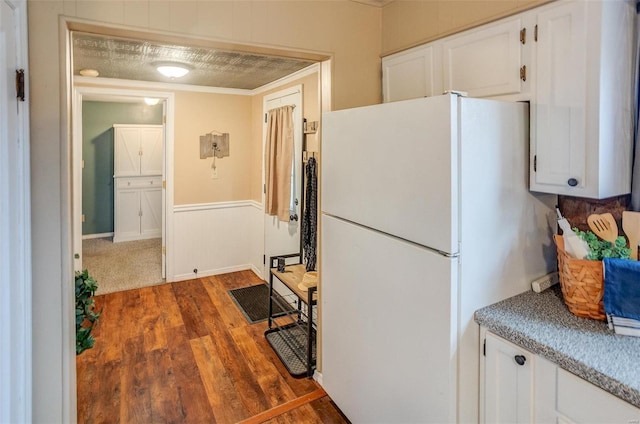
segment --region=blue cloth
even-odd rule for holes
[[[606,313],[619,317],[635,319],[640,321],[640,261],[611,258],[604,258],[604,308]]]

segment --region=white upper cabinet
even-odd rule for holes
[[[554,3],[537,11],[537,41],[535,51],[535,91],[531,109],[530,190],[591,198],[603,198],[630,193],[632,146],[632,66],[634,54],[632,44],[635,15],[635,5],[625,1],[574,1]]]
[[[114,177],[120,177],[129,176],[162,175],[163,146],[163,125],[114,125]]]
[[[521,47],[526,40],[526,32],[523,28],[520,17],[495,24],[490,24],[447,38],[443,44],[444,90],[466,91],[470,97],[488,97],[520,93],[522,84],[526,78],[526,70],[521,63]]]
[[[386,57],[382,59],[383,83],[383,92],[384,102],[396,101],[438,95],[443,93],[441,66],[441,44],[436,42],[427,44],[422,46]]]

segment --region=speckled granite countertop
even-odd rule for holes
[[[531,352],[539,355],[555,363],[559,366],[622,399],[640,408],[640,337],[621,336],[608,329],[606,322],[576,317],[571,314],[563,302],[559,285],[540,294],[530,291],[476,311],[475,316],[476,322],[494,333]]]

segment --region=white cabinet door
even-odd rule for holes
[[[163,133],[162,128],[141,128],[140,133],[140,149],[141,153],[140,160],[140,175],[162,175],[163,143]]]
[[[485,411],[481,421],[488,423],[519,423],[523,422],[546,423],[564,423],[568,424],[593,423],[624,424],[640,422],[640,409],[630,404],[581,378],[562,369],[553,363],[513,344],[489,332],[486,332],[486,355],[483,359],[485,368],[483,379],[484,396],[481,400]],[[517,360],[519,354],[522,358]]]
[[[117,189],[115,203],[114,242],[126,241],[139,238],[140,234],[140,189]]]
[[[562,369],[557,368],[557,409],[558,421],[567,421],[575,423],[610,424],[620,423],[621,424],[636,423],[640,422],[640,410],[632,405],[612,395],[584,380]]]
[[[632,126],[633,46],[633,38],[635,23],[635,7],[633,1],[583,1],[555,2],[537,11],[537,28],[535,97],[531,109],[530,186],[533,191],[592,198],[605,198],[629,193],[631,180]]]
[[[520,93],[522,80],[520,75],[521,61],[521,49],[520,32],[522,28],[521,20],[519,18],[497,24],[486,25],[478,29],[466,31],[460,35],[451,37],[443,42],[444,90],[466,91],[470,97],[486,97]]]
[[[114,128],[114,176],[119,177],[162,175],[163,167],[163,149],[164,133],[162,125],[124,125],[116,124]]]
[[[441,44],[436,42],[427,44],[383,58],[382,62],[383,82],[383,96],[384,102],[389,102],[436,95],[442,94],[441,53]]]
[[[485,404],[485,423],[526,423],[531,422],[532,390],[533,355],[526,351],[490,333],[486,333],[485,376],[484,382]]]
[[[140,232],[142,238],[147,238],[155,236],[158,237],[161,235],[161,221],[162,217],[161,213],[162,199],[161,187],[155,188],[148,188],[140,190],[140,208],[141,212],[140,223]]]
[[[134,177],[130,178],[116,178],[115,186],[114,217],[114,242],[119,242],[152,238],[162,236],[162,183],[160,177],[147,178],[141,177]]]
[[[556,186],[562,188],[574,184],[582,186],[586,183],[585,174],[585,156],[586,80],[587,52],[585,14],[586,2],[572,2],[563,4],[540,13],[538,17],[538,25],[536,101],[532,110],[535,117],[535,132],[536,148],[533,160],[535,168],[532,183]]]
[[[140,174],[140,134],[138,128],[116,128],[114,137],[115,141],[114,146],[114,176],[136,176]]]

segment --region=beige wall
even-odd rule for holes
[[[250,198],[251,177],[252,135],[251,97],[242,95],[217,94],[190,92],[175,92],[174,180],[174,204],[178,205],[230,201],[245,200]],[[217,179],[211,179],[211,166],[214,158],[200,159],[199,152],[199,136],[212,131],[229,132],[230,156],[216,159]]]
[[[382,21],[382,54],[386,55],[405,49],[466,29],[516,13],[545,3],[551,0],[396,0],[383,8]]]
[[[70,154],[66,123],[61,121],[61,113],[67,106],[63,85],[63,49],[60,35],[61,15],[108,23],[224,39],[229,41],[324,52],[333,56],[333,102],[335,109],[378,103],[381,97],[380,76],[380,59],[381,9],[345,0],[264,1],[256,0],[241,1],[119,0],[28,0],[29,66],[28,70],[31,123],[31,165],[33,264],[33,422],[63,422],[75,418],[75,401],[63,402],[75,376],[72,339],[62,337],[72,335],[73,327],[72,306],[62,309],[63,302],[73,303],[70,248],[71,242],[69,220]]]

